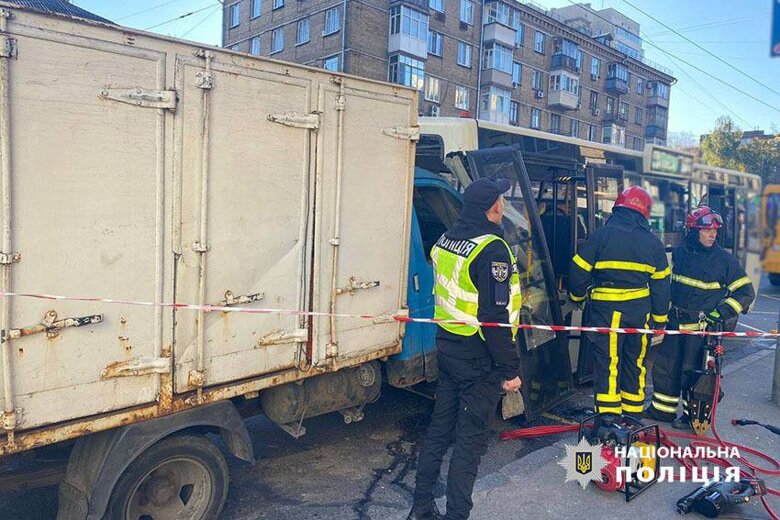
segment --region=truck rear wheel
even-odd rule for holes
[[[167,437],[154,444],[134,460],[122,474],[114,488],[108,507],[108,517],[119,520],[204,520],[217,518],[226,500],[229,478],[227,464],[220,450],[205,437],[188,435]]]

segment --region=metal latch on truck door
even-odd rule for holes
[[[30,326],[17,329],[10,329],[7,334],[3,333],[3,339],[17,339],[24,336],[45,332],[49,338],[56,337],[64,328],[77,327],[100,323],[104,322],[104,316],[100,314],[71,318],[57,319],[57,313],[53,310],[49,310],[40,323]]]
[[[227,307],[246,304],[264,300],[264,293],[257,293],[248,295],[234,296],[233,292],[229,290],[225,292],[225,299],[213,306]]]
[[[171,90],[151,90],[139,88],[107,88],[102,89],[100,95],[100,99],[120,102],[146,108],[165,109],[175,111],[177,100],[176,92]]]
[[[356,290],[364,290],[374,288],[380,286],[380,281],[358,282],[355,276],[350,277],[348,286],[336,289],[336,294],[340,295],[341,294],[348,293],[353,296]]]
[[[383,133],[391,137],[413,141],[418,141],[420,137],[420,132],[419,127],[395,127],[383,129]]]
[[[320,115],[317,113],[303,114],[292,112],[280,114],[270,114],[266,117],[269,121],[296,128],[318,130],[320,126]]]

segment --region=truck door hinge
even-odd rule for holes
[[[57,313],[53,310],[49,310],[40,323],[18,329],[10,329],[7,333],[3,330],[3,341],[20,338],[24,336],[45,332],[49,338],[56,337],[64,328],[77,327],[100,323],[104,322],[104,316],[100,314],[71,318],[57,319]]]
[[[225,299],[214,305],[220,307],[227,307],[247,304],[263,300],[265,296],[264,293],[258,293],[247,295],[236,296],[229,290],[225,292]]]
[[[349,293],[350,295],[354,295],[355,291],[360,290],[364,290],[374,288],[380,286],[380,281],[358,282],[355,276],[349,278],[349,285],[336,289],[336,294],[340,295],[341,294]]]
[[[213,73],[205,71],[201,71],[196,74],[196,87],[201,89],[208,90],[213,89],[214,85],[214,81],[215,77]]]
[[[419,127],[394,127],[382,130],[384,134],[394,138],[403,139],[411,141],[418,141],[420,137],[420,132]]]
[[[171,367],[171,358],[138,357],[125,361],[120,361],[109,364],[106,368],[101,371],[100,376],[101,380],[123,377],[143,376],[153,374],[165,374],[170,373]]]
[[[266,117],[269,121],[296,128],[318,130],[320,126],[320,115],[317,113],[304,114],[292,112],[280,114],[270,114]]]
[[[15,253],[4,253],[0,252],[0,265],[8,265],[20,262],[21,258],[21,254],[17,252]]]
[[[4,35],[0,37],[0,57],[4,58],[17,59],[17,40],[9,36]]]
[[[100,98],[104,100],[110,100],[145,108],[165,109],[175,111],[177,100],[176,92],[172,90],[153,90],[138,88],[106,88],[101,91]]]

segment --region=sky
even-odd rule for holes
[[[711,130],[719,116],[730,115],[742,130],[757,129],[780,131],[780,58],[770,58],[770,32],[772,3],[779,0],[590,0],[595,9],[612,7],[640,23],[646,57],[672,70],[677,82],[671,89],[669,128],[670,132],[691,132],[697,137]],[[114,0],[72,0],[74,4],[122,25],[213,45],[221,44],[221,13],[219,0],[137,0],[133,2],[121,2]],[[571,5],[571,0],[534,0],[538,4],[546,8]],[[703,48],[698,48],[662,25],[668,25]],[[722,61],[706,53],[710,51]]]

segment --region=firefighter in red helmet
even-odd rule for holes
[[[684,242],[672,252],[672,307],[670,313],[670,328],[676,330],[693,330],[712,329],[720,323],[722,330],[734,330],[739,313],[746,312],[755,297],[754,287],[736,258],[718,245],[717,241],[718,230],[724,225],[721,216],[706,206],[699,206],[687,216],[685,225],[688,231]],[[676,418],[686,371],[700,369],[702,350],[706,338],[699,336],[668,336],[664,340],[657,353],[652,372],[653,388],[653,400],[644,416],[655,420],[673,422],[673,426],[686,429],[690,426],[685,402],[683,402],[683,414]],[[699,320],[702,312],[706,317],[706,321]]]
[[[651,231],[647,220],[653,202],[650,194],[639,186],[626,188],[616,199],[612,215],[603,227],[595,231],[574,256],[570,270],[570,298],[576,302],[586,302],[583,324],[587,326],[618,328],[626,327],[633,328],[663,327],[667,321],[670,295],[670,271],[663,244]],[[644,361],[648,343],[648,335],[586,333],[594,349],[594,381],[595,409],[605,423],[610,423],[622,415],[641,416],[643,410],[646,371]]]

